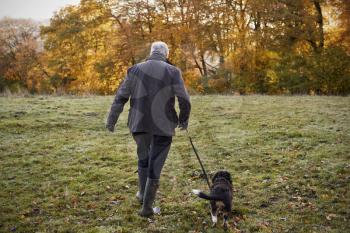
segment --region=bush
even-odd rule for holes
[[[312,87],[316,92],[320,94],[335,95],[346,95],[350,93],[350,57],[343,48],[334,46],[326,48],[319,54],[313,54],[310,60],[311,75],[311,79]]]
[[[276,68],[276,73],[278,77],[278,88],[282,91],[286,93],[293,94],[305,94],[309,93],[311,84],[310,83],[310,69],[308,63],[308,58],[305,56],[297,54],[286,54],[282,56],[282,58],[279,62]]]

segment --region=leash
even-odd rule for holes
[[[210,190],[210,183],[206,172],[200,158],[194,145],[192,139],[189,134],[188,130],[186,128],[186,132],[192,147],[195,154],[203,172],[209,188]]]

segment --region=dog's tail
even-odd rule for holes
[[[213,195],[209,195],[202,192],[202,191],[197,189],[193,189],[192,192],[193,193],[199,197],[207,200],[219,201],[223,199],[219,196]]]

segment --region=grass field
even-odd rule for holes
[[[192,187],[207,190],[205,180],[201,178],[200,168],[184,132],[178,130],[163,172],[157,203],[162,209],[161,215],[150,219],[142,219],[136,214],[140,207],[135,198],[137,183],[135,146],[126,126],[127,108],[120,118],[114,134],[108,133],[103,126],[113,97],[56,97],[37,96],[28,98],[14,97],[0,97],[0,232],[219,232],[223,232],[222,227],[212,228],[208,203],[190,194]],[[350,232],[350,97],[268,96],[193,96],[192,101],[193,108],[189,130],[207,169],[210,174],[220,169],[229,170],[233,176],[234,191],[233,218],[230,222],[229,232]]]

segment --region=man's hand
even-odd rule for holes
[[[180,123],[178,126],[180,130],[186,130],[188,126],[188,124],[186,123]]]
[[[187,128],[180,126],[179,125],[179,129],[182,131],[187,129]]]
[[[114,132],[114,130],[115,126],[111,125],[108,125],[107,123],[106,128],[109,130],[107,131]]]

